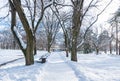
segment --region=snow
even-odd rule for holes
[[[22,39],[22,37],[20,33],[19,32],[15,26],[14,29],[14,30],[17,36],[18,37],[21,44],[24,49],[26,49],[27,46]]]
[[[13,50],[15,51],[11,50],[0,50],[0,64],[4,63],[5,62],[9,61],[23,57],[23,55],[21,51],[19,50]]]
[[[48,7],[49,6],[54,3],[54,0],[53,0],[49,2],[48,1],[45,5],[44,3],[44,8]]]
[[[45,68],[44,66],[42,77],[41,75],[41,80],[39,81],[78,81],[78,79],[74,73],[74,69],[73,71],[71,67],[70,68],[68,64],[66,64],[66,61],[62,59],[60,55],[58,54],[60,53],[51,53],[53,54],[49,57],[48,62],[47,64],[46,62]]]
[[[70,58],[66,58],[65,56],[65,52],[51,52],[50,56],[47,58],[47,62],[45,63],[38,63],[37,60],[43,55],[47,53],[46,51],[38,51],[38,53],[35,57],[35,64],[30,66],[25,66],[24,62],[24,58],[18,60],[0,67],[0,81],[120,81],[120,56],[116,55],[100,54],[101,55],[89,54],[78,54],[78,62],[74,62],[70,61]],[[23,57],[23,55],[21,51],[19,50],[0,50],[0,64],[7,62],[11,60]]]
[[[85,41],[84,42],[84,38],[80,44],[78,44],[77,48],[81,47]]]

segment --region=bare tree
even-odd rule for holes
[[[60,26],[62,29],[63,30],[64,42],[66,54],[66,58],[67,57],[70,55],[67,53],[71,52],[71,38],[72,32],[71,34],[72,30],[71,32],[71,25],[72,27],[71,22],[71,13],[70,12],[66,13],[67,12],[62,12],[60,15],[59,12],[60,12],[55,6],[56,12],[51,8],[52,10],[55,14],[58,20],[59,20]]]
[[[45,0],[47,1],[41,0],[32,0],[32,5],[31,2],[29,0],[25,0],[26,2],[26,6],[29,12],[29,14],[31,22],[32,30],[33,34],[34,48],[34,54],[38,53],[35,51],[37,51],[36,48],[36,32],[38,28],[40,23],[41,23],[45,10],[52,5],[52,1],[49,1]]]
[[[59,30],[59,21],[55,18],[55,14],[53,13],[46,12],[46,13],[43,23],[44,21],[43,25],[44,24],[46,36],[47,38],[47,51],[50,52],[50,49],[52,45],[55,40],[55,38],[57,34],[57,33]]]
[[[100,34],[97,34],[98,31],[94,32],[92,35],[92,40],[91,41],[96,51],[96,55],[97,53],[98,55],[100,50],[105,51],[106,54],[107,48],[109,46],[109,42],[114,38],[109,37],[108,31],[107,30],[103,30],[103,32],[102,30]]]
[[[9,1],[11,8],[11,12],[12,16],[11,19],[12,17],[11,24],[11,29],[14,36],[16,38],[19,45],[21,49],[24,54],[26,63],[26,65],[29,65],[34,64],[34,59],[33,54],[34,48],[35,44],[34,46],[34,41],[35,35],[34,35],[42,19],[44,12],[45,9],[53,3],[48,4],[50,5],[44,6],[43,1],[44,0],[41,0],[42,7],[41,12],[42,10],[42,15],[41,13],[42,17],[41,15],[39,19],[38,17],[38,21],[36,25],[35,26],[34,31],[32,30],[28,20],[27,19],[25,12],[24,13],[23,8],[21,4],[21,0],[9,0]],[[22,24],[26,34],[26,45],[24,42],[21,38],[22,38],[16,28],[16,12],[17,12]],[[34,14],[36,13],[35,11]],[[34,21],[36,20],[32,20]],[[36,22],[32,22],[34,23]]]
[[[120,20],[120,7],[116,13],[115,17],[116,21],[116,50],[117,50],[116,53],[117,55],[117,52],[120,56],[120,42],[119,38],[120,26],[119,28],[120,24],[119,26]],[[118,44],[118,45],[117,46],[117,44]],[[118,51],[117,49],[118,48]]]
[[[89,27],[92,27],[98,19],[98,18],[110,4],[112,1],[112,0],[104,7],[106,8],[102,8],[104,9],[99,13],[98,13],[94,19],[88,27],[86,31],[85,32],[83,39],[83,40],[79,45],[78,42],[78,38],[81,28],[83,24],[83,20],[85,19],[87,13],[90,9],[94,7],[97,8],[97,3],[100,1],[96,0],[98,1],[92,0],[90,1],[88,5],[88,7],[87,5],[84,9],[84,7],[83,3],[84,5],[84,0],[71,0],[71,4],[70,5],[68,4],[60,4],[54,3],[56,4],[63,7],[68,6],[66,7],[71,7],[72,9],[72,14],[73,12],[72,19],[72,28],[71,30],[72,34],[71,49],[71,60],[73,61],[77,61],[77,48],[79,48],[84,42],[86,36],[86,32],[91,28]],[[66,29],[64,28],[63,23],[60,23],[64,33],[65,41],[67,37],[68,39],[68,34],[66,33]],[[56,10],[58,13],[57,15],[56,13],[56,15],[60,22],[63,22],[60,16],[58,10]],[[55,7],[57,8],[56,5]],[[54,9],[53,11],[55,12]]]
[[[110,38],[112,38],[111,42],[110,40],[109,43],[109,50],[111,55],[112,53],[112,49],[113,45],[112,44],[114,36],[113,27],[112,26],[112,22],[109,28],[110,32],[109,30]]]
[[[100,2],[98,1],[97,0],[94,4],[94,0],[91,0],[89,4],[85,10],[86,11],[83,11],[84,5],[83,7],[84,1],[85,0],[71,0],[73,7],[73,16],[72,21],[73,19],[72,24],[73,24],[72,33],[72,48],[71,52],[72,50],[71,55],[71,60],[73,61],[77,61],[77,41],[78,35],[80,31],[81,27],[83,23],[82,23],[85,16],[91,7],[93,7],[93,4],[96,8],[96,3]],[[98,20],[98,18],[105,10],[110,4],[112,1],[112,0],[103,8],[103,10],[98,14],[97,15],[97,16],[95,20],[93,20],[93,21],[88,28],[88,31],[90,27],[94,25],[93,24]],[[81,45],[80,43],[79,47]]]
[[[116,39],[116,55],[118,55],[119,54],[120,56],[120,44],[119,40],[120,42],[119,37],[119,31],[120,31],[119,27],[120,15],[120,7],[117,12],[116,10],[114,17],[113,15],[113,17],[110,21],[111,24],[112,22],[112,26],[116,28],[115,41]]]
[[[33,37],[32,30],[30,28],[29,24],[25,15],[22,9],[21,5],[21,1],[17,0],[12,0],[14,1],[9,0],[9,1],[11,8],[11,12],[12,16],[11,19],[12,17],[11,24],[11,29],[14,36],[16,38],[19,45],[23,53],[24,53],[26,65],[29,65],[34,64],[33,49]],[[21,21],[23,26],[26,33],[27,41],[27,46],[24,45],[24,43],[20,37],[20,35],[18,33],[17,29],[15,28],[16,24],[16,12],[17,12]]]

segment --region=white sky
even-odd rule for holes
[[[112,2],[101,15],[100,15],[98,20],[96,24],[97,24],[97,26],[103,25],[102,26],[102,28],[105,29],[109,29],[110,23],[109,25],[108,20],[112,18],[114,15],[114,14],[120,6],[120,0],[113,0]],[[105,4],[106,2],[107,1],[111,1],[109,0],[105,0]],[[100,30],[102,29],[97,28]],[[99,32],[100,34],[100,31]]]
[[[99,16],[99,18],[97,22],[100,24],[106,24],[106,20],[107,22],[109,18],[110,19],[113,15],[113,14],[118,8],[119,6],[120,8],[120,0],[113,0],[113,1],[109,6],[102,14],[103,15]],[[7,12],[7,7],[6,9],[0,10],[0,18],[2,15],[6,15],[7,14],[6,10]],[[7,3],[7,0],[0,0],[0,7],[2,7],[2,5]],[[110,0],[102,0],[104,1],[102,6],[104,7]],[[1,28],[0,26],[0,30],[4,27],[2,26]],[[66,2],[71,0],[65,0]]]
[[[119,6],[120,8],[120,0],[113,0],[113,1],[108,7],[102,14],[99,18],[98,22],[100,23],[104,23],[105,22],[112,17],[115,12],[115,10],[116,12]],[[111,0],[107,0],[105,1],[109,1]]]
[[[4,29],[4,26],[0,26],[0,31]]]

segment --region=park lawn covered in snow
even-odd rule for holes
[[[102,54],[98,55],[92,54],[79,54],[78,57],[79,58],[77,63],[69,61],[68,62],[68,63],[75,71],[79,78],[82,77],[85,79],[83,81],[120,81],[120,56],[118,55],[110,55]],[[83,80],[80,80],[78,81],[82,81]],[[83,74],[81,75],[78,74]]]
[[[42,64],[37,62],[41,55],[48,53],[44,51],[38,51],[38,53],[35,57],[35,64],[30,66],[25,66],[24,59],[25,58],[20,59],[16,61],[0,67],[0,81],[120,81],[120,56],[114,55],[110,55],[102,54],[98,55],[92,54],[78,54],[78,62],[71,62],[70,59],[65,57],[65,52],[52,52],[50,56],[47,58],[47,62]],[[23,55],[21,51],[17,50],[0,50],[0,64],[19,58],[23,57]]]
[[[0,48],[0,64],[4,63],[5,62],[9,61],[23,57],[23,55],[20,50],[13,50],[15,51],[11,50],[1,50]]]

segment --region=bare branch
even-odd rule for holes
[[[5,19],[9,16],[9,11],[6,16],[2,17],[0,17],[0,22]]]
[[[86,30],[84,35],[83,40],[85,40],[85,38],[87,34],[87,33],[91,27],[95,24],[98,19],[98,18],[105,10],[111,3],[113,0],[111,0],[102,11],[98,14],[97,15],[96,19],[88,26]],[[83,44],[80,43],[77,47],[77,48],[81,46]],[[88,10],[84,13],[84,17],[85,15]],[[90,6],[91,5],[87,6],[90,7]],[[93,1],[94,0],[92,0],[92,1]]]
[[[4,6],[0,7],[0,10],[8,6],[9,3],[7,2]]]
[[[36,32],[37,29],[43,17],[44,13],[45,10],[52,5],[52,1],[46,6],[44,8],[44,5],[43,0],[41,0],[41,9],[42,7],[41,12],[40,18],[39,18],[34,30]]]
[[[88,26],[86,32],[91,28],[89,27],[91,27],[95,24],[99,17],[105,10],[111,3],[113,0],[111,0],[102,11],[98,14],[97,15],[96,19]],[[86,33],[84,36],[85,39],[86,35]]]
[[[82,20],[88,11],[90,7],[94,0],[92,0],[89,4],[86,10],[82,16],[82,18],[81,18]]]
[[[63,7],[67,6],[70,7],[74,7],[72,5],[62,4],[61,4],[54,2],[55,5],[63,6]]]

